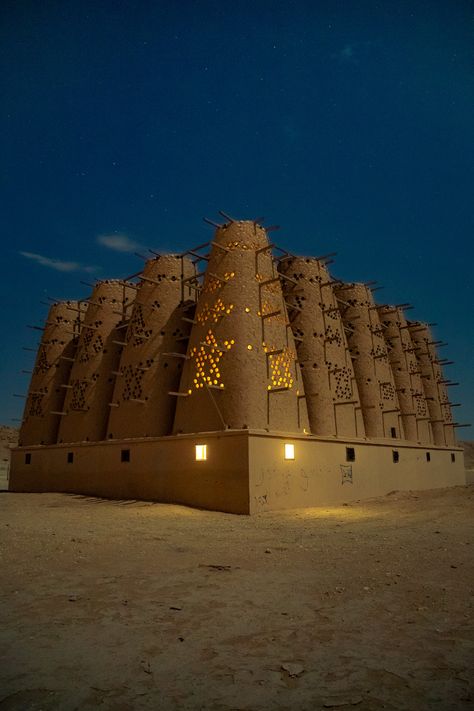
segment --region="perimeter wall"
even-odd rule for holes
[[[244,430],[153,438],[13,449],[10,490],[34,492],[58,491],[120,499],[137,499],[186,504],[196,507],[233,513],[250,514],[274,510],[335,504],[383,495],[395,490],[424,489],[465,484],[463,452],[460,448],[447,449],[386,442],[375,443],[356,440],[343,442],[293,434],[278,435]],[[207,460],[195,461],[195,445],[207,445]],[[294,445],[294,460],[285,460],[285,444]]]

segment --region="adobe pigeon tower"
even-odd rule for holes
[[[177,397],[168,393],[178,391],[189,335],[191,318],[194,312],[194,284],[195,266],[188,258],[174,255],[162,255],[148,261],[140,277],[129,325],[124,334],[124,343],[113,396],[108,427],[108,438],[138,437],[168,435],[172,429]]]
[[[276,270],[266,232],[259,224],[249,221],[233,221],[218,228],[213,241],[203,285],[198,301],[178,398],[174,430],[178,433],[209,431],[223,429],[247,429],[301,432],[308,426],[301,375],[297,366],[295,345],[282,292],[280,279]]]
[[[48,445],[56,443],[68,380],[75,354],[82,321],[85,311],[85,303],[72,301],[54,303],[49,309],[37,355],[28,393],[24,416],[20,430],[19,441],[22,446],[38,444]]]
[[[351,358],[347,344],[346,334],[328,270],[324,263],[316,258],[290,257],[281,259],[279,269],[283,280],[283,287],[297,348],[298,360],[302,371],[310,428],[312,434],[345,437],[361,437],[365,434],[360,401]]]
[[[401,306],[379,306],[378,311],[388,352],[388,358],[391,365],[396,387],[405,437],[409,440],[429,444],[433,442],[429,411],[422,380],[420,368],[403,310]]]
[[[75,359],[71,370],[58,437],[58,442],[99,441],[105,439],[111,399],[120,353],[119,339],[122,335],[117,327],[126,317],[135,294],[134,290],[119,280],[105,280],[97,283],[93,290],[81,328]]]
[[[404,438],[403,426],[401,421],[400,410],[393,373],[388,358],[388,353],[380,321],[371,291],[367,285],[354,283],[335,286],[335,293],[339,300],[343,322],[348,331],[348,345],[354,365],[354,369],[361,401],[366,434],[370,438]]]
[[[455,444],[454,424],[452,416],[451,406],[446,386],[447,382],[443,375],[442,366],[436,348],[436,343],[433,339],[432,334],[428,325],[420,322],[409,322],[409,331],[415,347],[415,353],[418,361],[426,399],[427,400],[434,443],[440,446],[451,446]]]

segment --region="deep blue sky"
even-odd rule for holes
[[[131,254],[108,247],[97,238],[122,236],[102,242],[178,251],[209,239],[212,230],[200,220],[222,209],[241,219],[265,215],[268,224],[279,223],[283,229],[274,235],[279,244],[303,255],[338,251],[332,274],[347,281],[376,279],[386,288],[377,293],[378,301],[410,302],[417,307],[406,315],[438,323],[435,336],[450,342],[443,354],[456,361],[447,373],[463,387],[453,389],[451,400],[465,404],[454,412],[459,422],[474,421],[473,233],[474,211],[474,3],[461,0],[346,2],[244,0],[131,2],[3,0],[0,26],[1,90],[1,201],[3,338],[1,363],[0,423],[21,415],[23,403],[10,394],[27,390],[28,377],[18,372],[31,367],[31,355],[20,348],[38,341],[25,324],[39,322],[47,310],[40,302],[47,296],[69,298],[87,295],[79,280],[126,275],[138,270],[142,262]],[[458,431],[462,438],[474,438],[473,430]]]

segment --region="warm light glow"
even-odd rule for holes
[[[247,344],[247,349],[250,350],[254,349],[253,348],[253,347],[250,343],[248,346]]]
[[[207,445],[199,444],[201,445],[195,445],[195,455],[196,461],[202,461],[207,459]]]
[[[285,443],[284,447],[285,455],[285,459],[288,460],[294,460],[295,458],[294,444],[286,443]]]

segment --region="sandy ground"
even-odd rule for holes
[[[374,709],[474,709],[474,653],[473,566],[474,487],[458,487],[439,491],[405,493],[347,506],[265,514],[252,518],[142,502],[114,502],[62,494],[0,494],[1,597],[0,604],[0,710],[11,709],[206,709],[229,710],[353,708]]]

